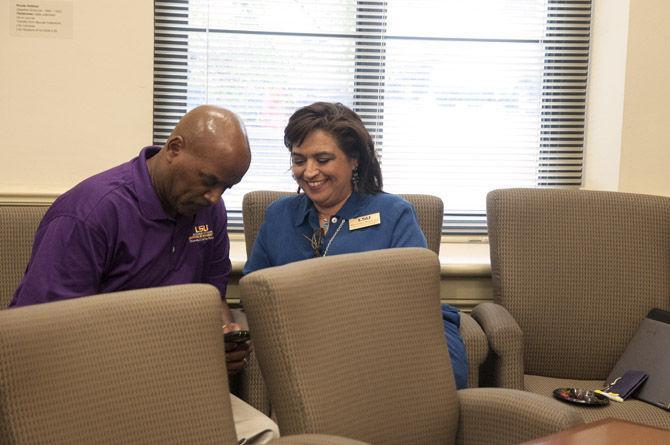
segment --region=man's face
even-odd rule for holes
[[[217,203],[221,198],[223,192],[240,182],[248,167],[248,163],[229,155],[227,151],[217,150],[206,150],[210,153],[219,155],[204,156],[195,154],[193,150],[183,150],[173,159],[171,180],[166,191],[166,197],[174,211],[181,215],[194,215],[203,208]]]

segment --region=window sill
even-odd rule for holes
[[[442,277],[490,277],[491,273],[489,253],[489,246],[486,237],[451,237],[445,236],[442,241],[440,252],[441,273]],[[229,233],[231,243],[230,252],[233,274],[240,276],[246,260],[246,250],[243,233]]]

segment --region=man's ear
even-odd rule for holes
[[[184,147],[184,141],[182,136],[177,135],[172,137],[167,141],[165,145],[166,153],[166,158],[169,163],[176,157],[180,155]]]

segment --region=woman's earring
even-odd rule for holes
[[[353,188],[353,191],[358,192],[358,185],[360,181],[358,170],[357,168],[354,168],[352,172],[352,176],[351,180]]]
[[[296,192],[298,194],[300,194],[302,189],[301,188],[299,184]],[[298,181],[295,175],[293,174],[291,175],[293,179],[297,182],[298,182]]]

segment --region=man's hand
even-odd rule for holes
[[[248,357],[251,350],[251,341],[245,342],[225,342],[225,353],[227,368],[229,375],[233,375],[239,373],[246,365],[248,361]],[[224,324],[223,329],[223,334],[234,331],[241,330],[241,326],[237,323],[231,323]]]

